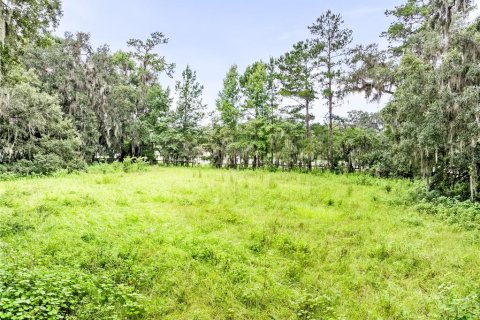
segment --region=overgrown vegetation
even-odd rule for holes
[[[363,175],[335,175],[317,172],[313,174],[256,171],[233,171],[196,168],[166,168],[117,165],[93,166],[89,173],[0,182],[0,319],[264,319],[270,317],[285,319],[477,319],[479,310],[480,274],[478,269],[480,240],[478,228],[466,228],[458,224],[450,226],[439,219],[420,212],[410,202],[411,183],[406,181],[382,180]]]
[[[47,174],[59,169],[73,171],[97,161],[122,161],[127,157],[145,157],[151,162],[162,161],[169,164],[190,165],[204,159],[218,167],[243,168],[295,169],[328,168],[337,172],[365,171],[378,176],[420,178],[425,181],[428,190],[474,202],[478,195],[479,139],[478,131],[480,31],[478,18],[471,15],[474,4],[471,0],[409,1],[386,12],[393,20],[391,27],[381,34],[389,41],[389,48],[384,50],[373,44],[353,46],[354,32],[346,27],[341,15],[328,11],[309,26],[310,37],[294,45],[291,51],[267,61],[256,61],[242,71],[234,64],[228,72],[213,113],[208,118],[202,98],[203,88],[191,66],[185,69],[175,87],[175,106],[169,88],[162,87],[161,75],[173,76],[175,65],[158,52],[169,41],[165,34],[156,31],[146,39],[127,40],[128,50],[111,53],[107,45],[92,49],[89,35],[84,33],[66,33],[64,37],[54,37],[49,31],[57,25],[61,12],[60,0],[5,0],[0,2],[1,87],[0,92],[0,170],[22,175]],[[333,107],[341,107],[344,96],[362,91],[370,101],[389,96],[389,102],[378,115],[353,110],[346,119],[335,116]],[[315,121],[311,111],[325,105],[326,121]]]
[[[154,32],[146,39],[129,39],[126,50],[111,52],[107,45],[93,49],[89,34],[80,32],[59,37],[52,34],[62,14],[60,0],[0,0],[0,319],[480,319],[480,213],[478,176],[480,167],[480,18],[472,16],[473,0],[411,0],[387,12],[394,22],[382,35],[390,42],[387,50],[371,43],[354,47],[354,32],[346,27],[341,15],[328,10],[309,26],[310,37],[296,43],[290,51],[266,61],[256,61],[241,71],[235,64],[228,71],[215,106],[207,107],[202,100],[204,88],[191,66],[186,67],[172,92],[161,84],[162,76],[174,77],[175,64],[158,52],[170,40],[162,32]],[[334,114],[346,95],[361,92],[372,102],[390,96],[384,109],[376,114],[352,110],[345,119]],[[200,167],[184,168],[206,160],[216,168],[255,170],[214,170]],[[314,119],[312,110],[325,105],[326,121]],[[166,167],[150,166],[160,161]]]
[[[457,225],[470,230],[480,230],[480,206],[478,202],[464,201],[449,197],[442,196],[437,192],[425,192],[424,187],[421,185],[417,184],[416,188],[413,188],[411,192],[412,203],[416,203],[416,208],[419,212],[435,216],[440,218],[451,224]]]

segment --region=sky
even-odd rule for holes
[[[329,9],[336,13],[341,13],[345,21],[345,26],[352,29],[355,44],[379,43],[382,47],[386,45],[386,41],[378,36],[389,27],[391,20],[384,15],[385,11],[405,2],[405,0],[339,0],[335,1],[315,0],[143,0],[63,0],[63,8],[64,14],[56,33],[62,36],[65,31],[75,32],[80,31],[91,33],[92,44],[96,47],[105,44],[109,44],[112,50],[127,49],[126,44],[127,40],[133,38],[146,39],[150,33],[157,31],[163,32],[170,39],[168,44],[160,46],[157,52],[165,56],[168,62],[176,63],[177,67],[173,80],[179,80],[183,69],[189,64],[197,73],[197,78],[204,86],[204,101],[212,110],[225,75],[232,64],[237,64],[242,71],[250,64],[261,59],[268,61],[269,57],[277,57],[290,50],[293,44],[309,37],[307,26],[312,24],[322,13]],[[346,98],[342,105],[334,111],[339,115],[345,115],[349,110],[358,109],[369,111],[378,111],[385,102],[368,104],[362,96],[357,95]],[[326,111],[325,106],[318,101],[313,111],[315,115],[322,118]],[[174,81],[164,78],[163,85],[173,87]]]

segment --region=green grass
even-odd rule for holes
[[[61,318],[68,315],[69,319],[440,319],[477,319],[480,306],[480,232],[449,225],[436,218],[419,213],[407,204],[405,195],[409,187],[408,182],[380,180],[361,176],[310,175],[297,173],[275,173],[187,168],[152,168],[144,172],[123,173],[110,167],[100,167],[87,174],[0,182],[0,319],[13,319],[28,315],[32,319]]]

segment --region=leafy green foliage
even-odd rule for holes
[[[82,32],[55,37],[48,33],[49,28],[56,25],[61,12],[59,1],[22,0],[3,2],[0,6],[0,41],[3,45],[2,68],[8,71],[8,81],[3,81],[0,120],[0,170],[5,178],[17,175],[50,174],[58,170],[74,171],[97,161],[117,161],[128,163],[130,158],[147,158],[150,163],[161,161],[166,164],[189,165],[208,159],[216,167],[314,170],[327,168],[336,172],[360,171],[387,177],[422,178],[429,188],[443,195],[478,201],[479,141],[478,109],[479,101],[479,21],[467,17],[474,4],[468,0],[417,1],[409,0],[386,13],[396,19],[384,34],[390,42],[389,50],[380,50],[378,45],[360,45],[351,49],[352,31],[344,26],[343,17],[328,10],[309,26],[310,38],[299,42],[288,52],[267,62],[257,60],[242,71],[234,64],[227,74],[208,126],[206,108],[202,100],[203,88],[190,66],[184,70],[175,88],[176,106],[172,105],[170,89],[161,85],[162,74],[172,77],[175,65],[157,51],[170,40],[161,32],[151,33],[147,39],[129,39],[127,51],[110,52],[107,45],[94,49],[90,42],[90,35]],[[387,94],[392,98],[379,114],[353,112],[346,118],[337,117],[333,112],[344,96],[353,92],[364,92],[367,99],[377,101]],[[312,111],[320,97],[328,106],[326,123],[314,122]]]
[[[204,142],[204,135],[202,123],[205,116],[206,105],[202,102],[203,87],[197,80],[196,72],[188,66],[182,73],[182,81],[178,81],[176,84],[177,105],[175,110],[167,110],[154,120],[157,132],[154,142],[157,144],[159,154],[162,156],[164,163],[180,164],[187,165],[194,163],[198,156],[202,154],[202,149],[201,147]]]
[[[439,289],[439,295],[438,302],[440,311],[436,318],[436,319],[457,320],[464,320],[462,319],[470,320],[477,319],[480,315],[480,297],[478,293],[471,293],[460,298],[454,291],[454,286],[450,285],[442,285]]]
[[[436,216],[451,224],[458,225],[469,230],[480,230],[480,206],[477,202],[463,201],[443,196],[437,192],[426,192],[424,187],[418,186],[412,193],[412,197],[417,203],[416,208],[419,212]]]
[[[150,167],[147,173],[132,168],[125,174],[122,163],[94,165],[87,174],[0,182],[0,312],[18,314],[19,318],[36,319],[49,318],[50,311],[55,319],[145,319],[238,318],[263,319],[271,316],[284,319],[348,319],[383,318],[440,319],[457,315],[475,317],[477,310],[479,243],[478,231],[448,225],[432,216],[419,213],[406,195],[411,186],[408,181],[379,179],[365,174],[338,175],[316,171],[312,174],[285,172],[215,170],[204,168],[178,168]],[[447,292],[440,288],[446,285],[455,287]]]
[[[4,89],[0,103],[0,146],[0,162],[5,163],[3,170],[7,169],[18,175],[39,174],[48,174],[61,169],[75,170],[84,168],[79,153],[80,145],[70,121],[64,119],[58,102],[55,98],[45,93],[41,93],[38,89],[28,84],[20,84],[10,89]]]
[[[40,46],[48,45],[48,37],[50,29],[58,24],[61,13],[61,2],[58,0],[5,0],[0,2],[0,86],[5,83],[16,84],[15,76],[10,73],[17,68],[19,63],[18,59],[24,48],[24,45],[28,43],[36,43]]]
[[[67,272],[54,272],[48,271],[38,272],[27,270],[6,270],[2,268],[0,271],[0,319],[65,319],[67,315],[72,313],[85,294],[79,284],[76,276]]]
[[[62,270],[53,271],[43,268],[33,269],[11,269],[1,268],[0,273],[0,319],[37,319],[41,320],[54,319],[86,319],[93,317],[100,319],[121,319],[122,315],[132,319],[140,319],[144,314],[143,297],[127,286],[114,284],[111,279],[106,277],[96,280],[85,274]],[[118,306],[122,306],[123,310],[119,314],[117,310]]]
[[[341,84],[344,71],[343,69],[348,59],[349,52],[348,48],[352,40],[352,35],[353,31],[344,27],[344,22],[340,14],[335,14],[329,10],[319,17],[313,25],[308,27],[313,37],[314,53],[315,65],[319,68],[320,84],[322,90],[322,94],[328,106],[328,121],[329,127],[328,150],[328,161],[332,169],[336,167],[336,162],[334,161],[333,132],[333,108],[342,98],[346,92]]]
[[[297,313],[298,319],[304,320],[325,319],[333,318],[334,314],[334,308],[332,307],[334,304],[332,300],[329,296],[325,295],[314,296],[310,294],[303,297],[298,303],[298,309]]]

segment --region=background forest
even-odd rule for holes
[[[167,36],[156,31],[146,39],[128,39],[128,51],[110,52],[108,45],[93,49],[87,33],[67,34],[60,38],[51,34],[62,14],[60,0],[1,0],[0,5],[1,84],[0,93],[0,173],[4,176],[17,175],[48,174],[60,169],[75,171],[95,162],[132,160],[184,165],[207,161],[216,167],[321,170],[340,172],[361,171],[384,177],[423,178],[429,192],[478,201],[478,174],[480,162],[480,66],[480,19],[472,17],[473,2],[466,0],[407,0],[405,4],[387,11],[393,22],[381,35],[391,44],[384,50],[375,44],[353,45],[353,31],[346,28],[341,15],[328,11],[307,26],[312,36],[296,44],[282,56],[255,62],[242,71],[234,64],[227,73],[214,110],[207,108],[202,99],[203,86],[197,81],[196,72],[188,67],[180,73],[174,89],[167,88],[160,83],[163,76],[174,77],[175,65],[159,53],[168,42]],[[353,92],[361,92],[372,102],[386,96],[389,102],[381,112],[373,114],[355,110],[344,118],[335,115],[335,108],[341,108],[343,98]],[[322,107],[327,114],[326,119],[313,119],[312,107]]]
[[[223,65],[219,79],[226,72],[215,103],[204,103],[210,92],[192,66],[178,71],[175,62],[183,65],[181,52],[171,56],[164,53],[174,45],[163,32],[154,32],[144,38],[126,40],[124,50],[114,52],[107,44],[94,49],[89,33],[56,34],[62,14],[61,0],[0,0],[0,320],[123,320],[128,319],[221,320],[244,319],[331,320],[399,319],[414,320],[480,320],[480,145],[480,19],[471,0],[409,0],[385,12],[392,23],[379,37],[381,45],[358,42],[341,15],[328,10],[312,22],[305,21],[305,34],[284,53],[261,61],[253,61],[246,67]],[[281,1],[174,1],[206,21],[197,11],[209,11],[227,21],[232,13],[242,19],[253,9],[268,21],[258,4],[279,6]],[[108,1],[64,0],[64,9],[74,2],[81,15],[108,14],[97,5],[133,7],[141,18],[159,23],[157,9],[173,1]],[[344,112],[352,93],[385,107],[377,113],[359,111]],[[216,42],[229,51],[231,47],[215,38],[206,45],[203,35],[212,36],[189,19],[176,19],[204,46]],[[298,1],[297,11],[285,13],[304,21],[301,10],[316,11]],[[105,17],[110,42],[122,32]],[[203,59],[197,68],[213,69],[200,52],[184,50]],[[248,9],[242,14],[232,10],[232,2]],[[229,2],[221,11],[209,8]],[[220,50],[215,58],[230,55]],[[221,24],[214,20],[211,25],[218,30]],[[362,8],[364,18],[372,13]],[[254,42],[248,49],[262,47]]]

